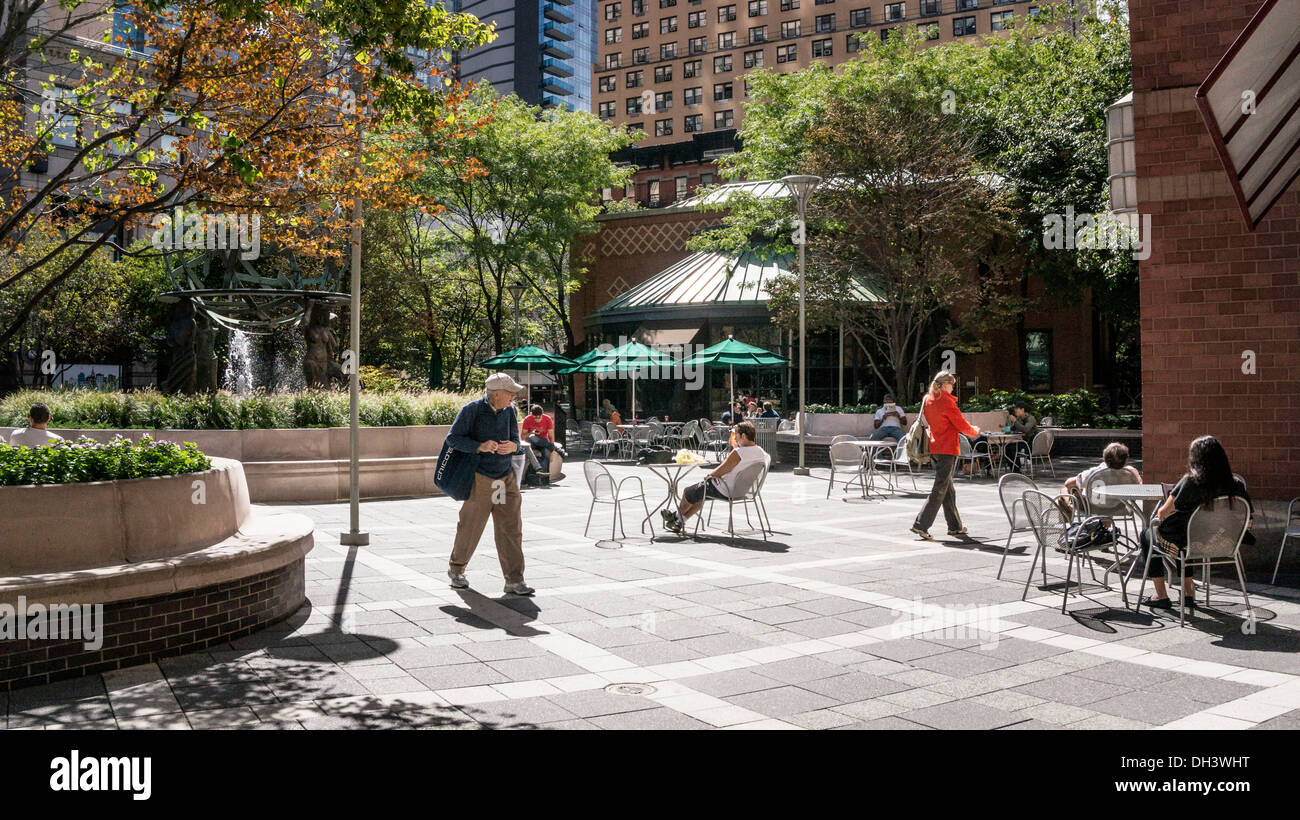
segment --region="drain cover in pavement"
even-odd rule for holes
[[[622,683],[620,684],[612,684],[606,687],[605,691],[615,694],[630,695],[647,695],[652,694],[656,691],[654,687],[647,684]]]

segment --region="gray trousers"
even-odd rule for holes
[[[956,504],[953,476],[958,457],[954,455],[931,453],[931,459],[935,468],[935,480],[924,508],[914,522],[915,526],[928,530],[933,523],[941,505],[949,531],[963,528]]]

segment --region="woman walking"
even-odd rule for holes
[[[935,468],[935,480],[925,505],[910,530],[926,540],[934,540],[928,531],[942,505],[949,536],[964,536],[968,532],[962,524],[956,505],[953,476],[960,450],[957,435],[963,433],[972,438],[979,434],[979,428],[971,425],[964,419],[953,396],[956,378],[946,370],[941,370],[934,378],[921,409],[929,433],[930,455]]]

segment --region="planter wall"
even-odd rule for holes
[[[53,431],[71,440],[83,435],[97,441],[109,441],[118,435],[135,441],[148,434],[158,440],[194,443],[208,455],[243,462],[250,499],[254,502],[329,502],[349,498],[349,428],[313,428],[229,430],[150,430],[58,429]],[[364,427],[360,429],[361,495],[367,498],[441,495],[432,478],[436,460],[451,425],[423,425],[396,427]],[[7,438],[12,428],[0,428],[0,434]]]

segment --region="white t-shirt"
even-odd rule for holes
[[[732,491],[736,477],[741,470],[752,463],[761,463],[770,468],[770,455],[758,445],[737,446],[732,452],[738,455],[740,460],[734,468],[717,480],[716,485],[721,492],[725,494],[728,498],[732,498]]]
[[[880,421],[882,427],[898,427],[901,429],[902,425],[899,417],[904,416],[904,411],[896,404],[891,407],[899,416],[891,415],[887,418],[884,417],[887,411],[886,406],[883,406],[875,412],[875,420]]]
[[[43,429],[33,428],[18,428],[13,431],[7,443],[11,446],[39,447],[63,440],[62,437]]]

